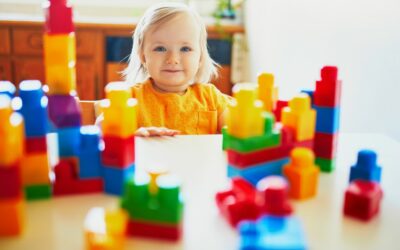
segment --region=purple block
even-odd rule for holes
[[[48,96],[49,102],[49,113],[50,119],[56,128],[73,127],[77,127],[81,126],[81,112],[80,107],[77,101],[74,96],[68,95],[54,95]]]

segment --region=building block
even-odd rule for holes
[[[283,125],[291,128],[295,131],[295,135],[296,141],[310,140],[314,138],[315,129],[316,123],[316,111],[311,108],[311,101],[308,95],[302,93],[298,95],[289,101],[289,106],[282,109],[282,117],[281,117]]]
[[[26,138],[25,143],[25,153],[28,154],[43,153],[47,152],[47,141],[46,136],[41,136],[43,137],[30,137]]]
[[[23,196],[22,195],[22,190],[21,169],[20,162],[18,161],[11,166],[7,166],[7,167],[0,166],[0,200],[3,199],[14,198]]]
[[[228,134],[233,137],[242,139],[250,137],[257,137],[261,136],[265,134],[265,121],[263,108],[263,104],[261,101],[257,100],[258,96],[258,87],[256,84],[244,83],[234,85],[232,92],[235,99],[228,105],[227,126]]]
[[[81,139],[80,138],[79,162],[79,177],[82,178],[101,177],[102,175],[101,171],[102,169],[100,149],[100,129],[97,127],[99,126],[91,125],[81,127],[80,131],[80,135]]]
[[[345,194],[344,206],[343,210],[345,215],[362,220],[367,221],[374,217],[379,211],[380,207],[380,203],[383,196],[383,192],[381,188],[379,183],[363,180],[358,179],[350,183],[350,184]]]
[[[313,152],[309,149],[305,148],[294,148],[291,153],[291,158],[290,163],[283,167],[283,174],[287,177],[289,184],[289,197],[296,199],[304,199],[312,197],[316,195],[318,184],[319,167],[314,164],[314,156]]]
[[[239,224],[240,244],[239,249],[244,250],[262,250],[271,249],[292,250],[294,249],[299,250],[308,248],[301,224],[297,218],[293,217],[285,217],[271,216],[267,215],[262,217],[255,222],[246,221]]]
[[[71,64],[69,65],[48,65],[45,68],[45,76],[46,82],[48,86],[48,95],[76,95],[76,71],[75,64]]]
[[[281,120],[281,115],[283,108],[287,107],[289,102],[284,100],[279,100],[276,102],[276,106],[274,110],[273,111],[274,117],[275,115],[276,122],[280,122]]]
[[[335,169],[336,163],[336,159],[327,159],[320,157],[316,157],[315,160],[315,164],[319,166],[320,170],[323,172],[331,172]]]
[[[66,127],[62,128],[59,128],[57,131],[58,138],[59,152],[60,157],[69,157],[74,156],[78,157],[79,156],[80,144],[80,127]]]
[[[21,162],[22,172],[22,179],[24,186],[27,186],[39,184],[50,184],[50,167],[49,158],[47,152],[43,153],[29,154],[24,155]]]
[[[262,209],[264,213],[271,215],[278,216],[287,216],[291,214],[293,209],[289,202],[288,197],[288,189],[289,189],[287,181],[281,176],[269,176],[264,178],[257,183],[257,190],[261,193],[260,197],[260,201],[263,205]]]
[[[148,222],[158,223],[177,224],[181,223],[183,214],[183,202],[180,190],[180,183],[175,176],[168,174],[162,175],[157,178],[157,183],[158,189],[157,193],[153,194],[150,191],[150,176],[144,173],[135,173],[134,177],[128,180],[125,184],[125,191],[121,203],[121,207],[128,211],[131,220],[138,220]]]
[[[370,150],[362,150],[358,152],[358,156],[357,163],[353,166],[351,167],[349,181],[350,182],[357,179],[361,179],[369,181],[374,181],[379,183],[381,178],[381,167],[377,165],[377,155],[374,151]]]
[[[0,199],[0,237],[5,236],[15,236],[21,234],[23,227],[25,218],[24,216],[25,206],[24,201],[22,197],[10,199]]]
[[[103,135],[104,149],[101,153],[102,164],[105,166],[111,166],[119,168],[124,168],[133,164],[135,160],[135,140],[134,136],[129,137],[125,138],[112,136]]]
[[[118,81],[120,82],[111,82],[106,85],[105,89],[106,97],[110,102],[110,106],[116,108],[125,108],[128,102],[132,97],[132,93],[131,90],[129,86],[126,82]]]
[[[112,210],[106,210],[100,207],[96,207],[91,209],[86,216],[84,223],[85,245],[85,249],[91,250],[106,249],[120,250],[124,249],[125,237],[128,219],[128,216],[126,212],[120,209]]]
[[[108,166],[103,166],[102,171],[104,182],[104,189],[105,193],[119,196],[123,195],[124,191],[124,184],[127,180],[131,179],[134,173],[135,169],[135,165],[132,163],[133,164],[127,166],[124,168]]]
[[[338,140],[338,133],[331,134],[327,133],[316,132],[314,138],[314,150],[315,156],[320,157],[327,159],[332,159],[336,157],[337,146]]]
[[[341,87],[342,82],[337,79],[338,70],[337,67],[331,66],[326,66],[321,69],[321,80],[316,82],[316,89],[314,93],[314,105],[322,107],[340,107]],[[323,132],[322,130],[318,132]]]
[[[64,34],[69,33],[74,31],[74,28],[72,14],[72,8],[66,0],[52,0],[44,2],[43,7],[45,15],[45,32],[51,34]]]
[[[274,77],[272,74],[266,73],[261,73],[258,77],[258,99],[262,101],[263,103],[263,108],[265,111],[272,112],[275,108],[275,103],[277,102],[278,96],[278,88],[274,86]]]
[[[75,127],[81,127],[81,112],[80,107],[75,97],[71,95],[53,95],[49,97],[49,113],[50,119],[56,128]]]
[[[44,45],[44,53],[45,67],[56,65],[61,66],[66,65],[75,64],[76,60],[76,48],[75,33],[71,32],[72,33],[58,34],[44,34],[43,47]]]
[[[129,219],[127,229],[127,235],[131,236],[135,236],[151,238],[156,238],[162,240],[167,240],[176,241],[180,239],[182,234],[182,226],[181,224],[155,223],[144,221]]]
[[[25,196],[26,200],[39,200],[51,198],[52,194],[52,185],[50,184],[45,184],[41,185],[33,185],[25,186],[24,191],[25,189]]]
[[[328,133],[332,133],[330,134],[337,133],[339,130],[339,126],[340,108],[338,107],[333,108],[316,106],[314,104],[313,108],[317,111],[316,132]]]
[[[13,98],[15,95],[16,89],[14,85],[14,84],[9,81],[1,80],[0,83],[0,94],[4,94],[10,96],[8,97]]]
[[[256,190],[250,183],[245,180],[241,178],[233,178],[230,182],[230,186],[225,190],[219,192],[215,195],[215,199],[219,210],[222,215],[227,219],[231,226],[236,227],[239,222],[243,220],[255,220],[260,216],[261,212],[260,208],[256,202]]]

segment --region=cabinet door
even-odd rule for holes
[[[95,100],[99,98],[99,91],[101,91],[98,86],[100,85],[98,81],[98,77],[96,73],[95,66],[91,60],[87,59],[78,59],[76,64],[77,80],[77,89],[80,100]]]
[[[2,28],[4,27],[0,28],[0,54],[4,55],[8,55],[10,52],[10,40],[9,29],[7,28]]]
[[[35,80],[40,80],[44,85],[45,83],[44,66],[43,60],[40,58],[17,58],[19,59],[15,59],[14,64],[13,62],[15,84],[18,86],[21,81],[24,80],[34,79]]]
[[[31,27],[33,28],[15,28],[12,30],[13,52],[17,55],[36,55],[41,56],[43,53],[43,30],[40,26],[40,28]]]
[[[0,61],[0,80],[7,80],[12,82],[13,81],[12,77],[11,66],[11,62],[6,59],[1,58]]]

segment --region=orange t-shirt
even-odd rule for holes
[[[138,103],[138,112],[137,116],[138,122],[138,127],[164,127],[178,130],[183,134],[213,134],[218,133],[217,129],[218,125],[218,118],[223,112],[227,108],[230,97],[222,93],[212,84],[196,84],[190,85],[186,92],[182,95],[174,93],[162,93],[158,92],[153,88],[151,80],[149,79],[143,83],[136,84],[132,86],[133,97],[137,99]]]

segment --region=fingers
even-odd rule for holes
[[[169,129],[164,127],[140,127],[135,133],[136,136],[148,137],[153,136],[172,136],[180,134],[180,131],[176,130]]]

